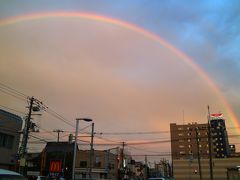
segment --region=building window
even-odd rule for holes
[[[178,136],[183,136],[183,133],[179,133]]]
[[[185,151],[180,151],[179,154],[181,155],[185,155]]]
[[[94,168],[95,167],[101,167],[101,162],[95,162]]]
[[[100,173],[100,179],[107,179],[107,173]]]
[[[95,165],[93,166],[97,167],[101,167],[101,165],[100,158],[97,156],[96,155],[95,161]]]
[[[191,142],[191,139],[188,139],[188,142]]]
[[[13,146],[14,140],[14,136],[2,133],[0,133],[0,147],[11,149]]]
[[[179,145],[179,148],[184,148],[186,146],[182,145]]]
[[[191,132],[190,133],[189,131],[188,136],[191,136]]]
[[[87,161],[80,161],[80,167],[83,168],[87,167]]]
[[[82,178],[86,178],[86,173],[82,173]]]
[[[178,130],[183,130],[183,128],[181,127],[179,127]]]
[[[193,146],[190,144],[187,146],[190,148]]]
[[[184,139],[179,139],[179,142],[184,142]]]

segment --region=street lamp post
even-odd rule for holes
[[[75,172],[76,158],[77,143],[78,134],[79,124],[79,122],[80,120],[88,122],[91,122],[92,120],[93,119],[85,118],[76,118],[76,125],[75,136],[74,149],[73,160],[72,175],[72,180],[76,179],[75,178]]]

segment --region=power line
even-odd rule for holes
[[[45,110],[45,111],[54,117],[60,120],[68,125],[72,127],[75,127],[75,125],[71,122],[56,112],[50,108],[48,107],[49,108]]]
[[[145,149],[137,148],[133,146],[129,145],[131,146],[128,145],[128,148],[132,148],[133,149],[142,151],[152,153],[159,153],[161,152],[151,151]]]
[[[2,90],[0,86],[0,91],[2,91],[4,93],[14,97],[18,99],[23,100],[24,100],[25,102],[26,98],[24,98],[21,96],[17,96],[17,95],[7,91],[8,90],[3,89]]]
[[[2,83],[0,83],[0,86],[2,86],[2,88],[8,89],[10,91],[16,94],[19,94],[17,95],[24,97],[25,98],[29,97],[27,95],[21,92],[6,85]]]
[[[8,106],[0,105],[0,107],[10,110],[15,112],[20,113],[23,115],[27,115],[25,114],[27,113],[19,111],[15,109],[7,107]]]
[[[106,135],[137,135],[141,134],[139,135],[144,134],[159,134],[166,133],[170,133],[170,131],[152,131],[148,132],[98,132],[95,134]]]

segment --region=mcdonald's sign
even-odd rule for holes
[[[54,161],[50,161],[49,172],[61,172],[61,170],[62,162],[59,160],[52,160]]]

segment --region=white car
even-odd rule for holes
[[[0,169],[0,179],[3,180],[26,180],[26,178],[20,174],[16,172],[3,169]]]

